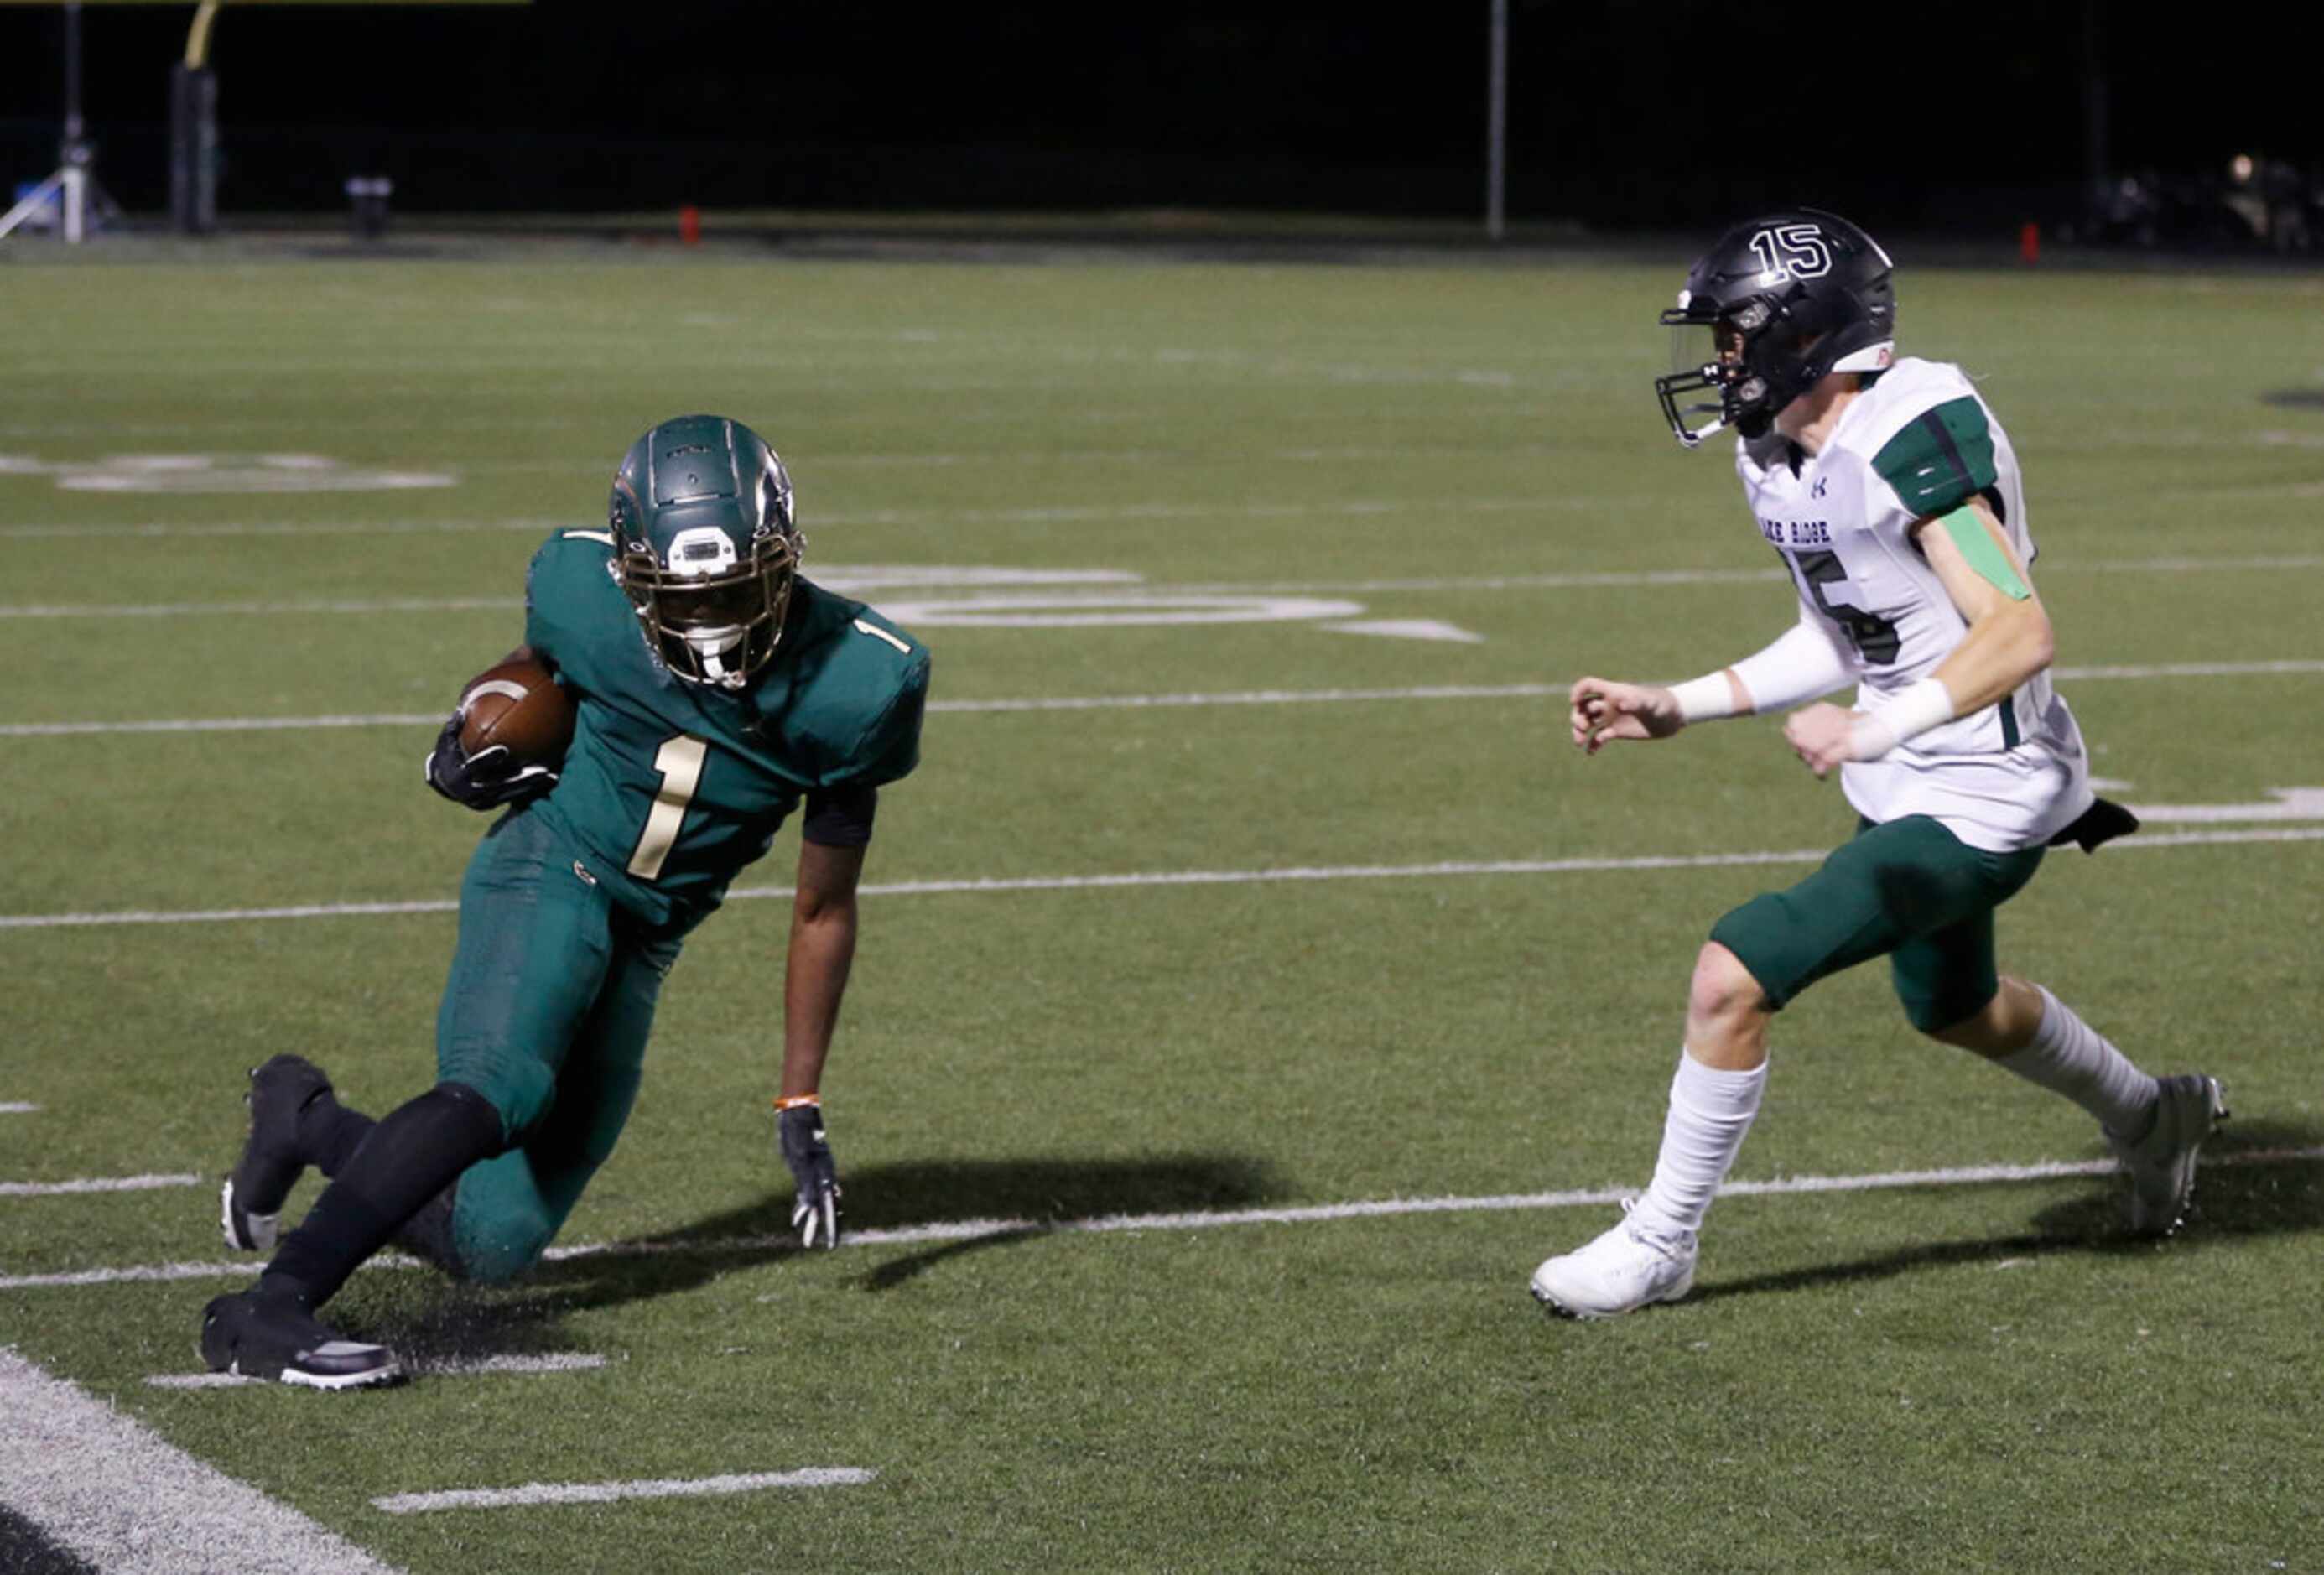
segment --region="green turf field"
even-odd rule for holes
[[[417,1571],[724,1570],[2324,1570],[2324,1419],[2315,1339],[2324,1177],[2315,938],[2324,922],[2324,791],[2323,281],[2274,277],[1915,272],[1900,253],[1905,348],[1969,368],[2016,440],[2068,695],[2119,798],[2191,810],[2095,859],[2061,853],[2003,916],[2005,964],[2049,983],[2149,1069],[2218,1073],[2236,1110],[2181,1239],[2126,1243],[2096,1129],[2072,1108],[1910,1035],[1876,969],[1823,984],[1781,1018],[1770,1093],[1735,1179],[1847,1178],[1720,1202],[1689,1301],[1601,1327],[1545,1321],[1526,1276],[1615,1215],[1556,1195],[1645,1184],[1694,951],[1712,919],[1848,831],[1845,807],[1755,721],[1582,760],[1554,693],[1581,672],[1668,680],[1755,649],[1794,616],[1720,449],[1682,455],[1654,408],[1669,268],[756,262],[546,248],[493,262],[6,267],[9,374],[0,391],[0,968],[10,999],[0,1143],[0,1342],[393,1565]],[[244,1272],[217,1245],[215,1184],[240,1143],[244,1068],[298,1049],[375,1113],[430,1081],[433,1003],[454,931],[447,905],[482,822],[423,791],[418,762],[461,682],[517,640],[524,561],[545,530],[600,520],[612,465],[638,430],[695,408],[750,420],[787,456],[816,573],[881,603],[934,647],[936,690],[920,772],[885,797],[853,990],[825,1091],[856,1242],[811,1258],[774,1245],[789,1198],[770,1135],[789,835],[675,972],[635,1119],[564,1239],[627,1245],[485,1294],[403,1268],[359,1275],[333,1315],[427,1363],[567,1352],[604,1365],[540,1375],[435,1373],[384,1394],[155,1388],[148,1377],[192,1374],[200,1305]],[[868,1469],[868,1484],[581,1505],[387,1513],[392,1495],[794,1470]],[[141,1176],[151,1190],[48,1194],[14,1184]],[[1333,627],[1379,621],[1438,624],[1438,640]],[[1329,1205],[1427,1199],[1453,1206],[1333,1215]],[[193,731],[119,723],[293,720]]]

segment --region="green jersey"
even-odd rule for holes
[[[876,786],[902,778],[916,766],[930,662],[924,646],[865,606],[801,579],[795,582],[778,655],[745,689],[733,692],[675,678],[650,649],[630,601],[612,579],[613,539],[605,531],[559,530],[534,556],[527,580],[527,642],[578,701],[576,732],[556,788],[531,808],[581,853],[584,876],[602,883],[622,907],[653,925],[688,928],[716,907],[737,871],[763,855],[803,794]]]

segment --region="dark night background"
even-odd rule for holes
[[[226,162],[218,202],[226,214],[338,208],[347,174],[390,175],[401,211],[729,208],[972,209],[1275,208],[1388,216],[1469,216],[1482,211],[1487,0],[1401,10],[1319,5],[1019,5],[991,7],[712,3],[585,5],[546,0],[527,7],[225,6],[211,41]],[[2219,182],[2234,152],[2270,154],[2313,178],[2324,165],[2324,115],[2315,87],[2324,7],[2172,8],[2060,0],[2011,5],[1767,6],[1512,0],[1508,203],[1512,221],[1574,220],[1600,228],[1702,226],[1704,216],[1806,198],[1878,225],[1997,232],[2083,213],[2095,167],[2190,191]],[[166,207],[168,72],[183,52],[192,5],[86,8],[86,109],[104,184],[134,215]],[[52,166],[62,99],[60,8],[0,5],[0,143],[11,181],[36,180]]]

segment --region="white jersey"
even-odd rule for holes
[[[1821,628],[1846,655],[1859,678],[1859,709],[1928,677],[1960,643],[1969,626],[1913,537],[1914,520],[1951,511],[1981,493],[1989,501],[2023,562],[2034,561],[2018,465],[2008,438],[1966,376],[1953,364],[1901,359],[1849,403],[1820,454],[1810,456],[1777,434],[1738,446],[1737,465],[1761,534],[1782,556],[1801,598],[1803,620]],[[2091,804],[2087,756],[2075,719],[2043,672],[2001,702],[1922,733],[1877,760],[1843,765],[1842,786],[1849,803],[1874,823],[1922,814],[1938,819],[1970,847],[2003,852],[2044,844]]]

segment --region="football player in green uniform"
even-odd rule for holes
[[[1782,558],[1797,592],[1797,622],[1765,650],[1674,687],[1582,677],[1571,690],[1572,741],[1592,755],[1608,741],[1667,739],[1692,722],[1783,710],[1857,684],[1855,708],[1811,704],[1787,718],[1784,738],[1819,778],[1837,769],[1859,831],[1805,881],[1745,904],[1720,920],[1698,956],[1656,1172],[1624,1221],[1535,1271],[1533,1294],[1566,1315],[1602,1318],[1686,1294],[1696,1263],[1696,1232],[1757,1110],[1773,1015],[1819,978],[1886,955],[1899,999],[1914,1027],[2073,1101],[2095,1118],[2131,1174],[2130,1226],[2158,1236],[2177,1228],[2190,1198],[2198,1149],[2226,1110],[2214,1078],[2146,1075],[2044,988],[1997,972],[1993,911],[2031,879],[2047,846],[2071,841],[2091,849],[2136,821],[2093,794],[2079,724],[2048,677],[2055,639],[2028,573],[2035,556],[2015,450],[1989,408],[1957,366],[1895,356],[1895,304],[1889,258],[1868,234],[1836,215],[1794,209],[1737,225],[1697,262],[1665,323],[1684,336],[1681,370],[1656,383],[1674,434],[1689,448],[1729,425],[1738,431],[1735,462],[1759,533]]]
[[[339,1105],[323,1073],[298,1056],[278,1056],[253,1073],[251,1132],[222,1199],[228,1245],[275,1254],[254,1287],[208,1303],[200,1342],[208,1367],[317,1387],[355,1387],[400,1377],[396,1357],[380,1345],[342,1339],[314,1316],[359,1264],[392,1239],[466,1279],[501,1280],[536,1262],[615,1144],[636,1091],[658,990],[687,934],[718,907],[735,873],[770,851],[779,827],[805,804],[785,983],[778,1142],[798,1188],[792,1222],[806,1248],[836,1245],[839,1190],[817,1093],[856,941],[856,890],[880,788],[915,767],[930,663],[922,645],[869,609],[803,579],[789,478],[773,449],[740,422],[696,415],[661,423],[632,445],[614,480],[606,529],[558,530],[538,550],[528,574],[525,646],[576,702],[576,732],[560,765],[520,764],[498,748],[466,754],[456,714],[426,763],[436,791],[479,810],[510,806],[482,838],[462,886],[458,938],[437,1023],[438,1082],[378,1121]],[[331,1179],[301,1224],[276,1242],[279,1212],[293,1182],[310,1165]]]

